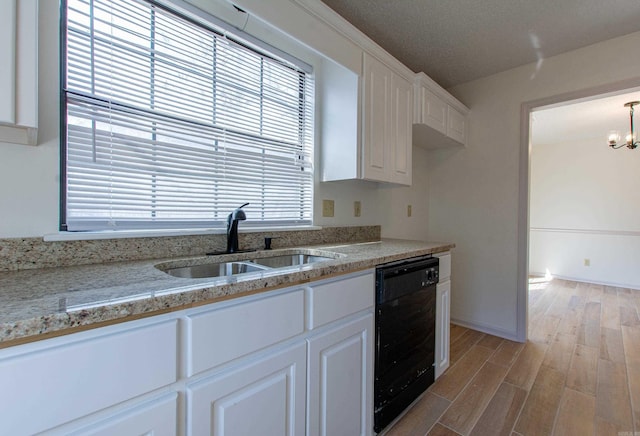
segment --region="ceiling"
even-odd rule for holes
[[[445,88],[533,62],[538,62],[548,57],[640,30],[640,0],[630,0],[409,0],[321,0],[416,73],[421,70]]]
[[[607,139],[610,131],[618,130],[623,139],[629,130],[629,108],[623,106],[626,102],[640,100],[640,88],[615,95],[600,96],[564,103],[553,107],[541,108],[532,113],[531,142],[532,146],[570,141],[589,140],[596,138],[601,138],[603,148],[607,146]],[[635,108],[634,119],[634,127],[640,128],[640,106]]]

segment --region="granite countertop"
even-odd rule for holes
[[[0,348],[84,329],[214,302],[225,299],[297,284],[341,274],[375,267],[380,264],[401,259],[447,251],[455,244],[384,239],[377,242],[312,246],[218,256],[193,256],[177,258],[134,261],[5,272],[0,273]],[[338,255],[336,259],[303,265],[223,277],[193,279],[172,277],[154,266],[171,261],[171,266],[181,266],[297,253],[301,251],[311,254]]]

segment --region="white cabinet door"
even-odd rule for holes
[[[394,74],[392,82],[392,100],[393,104],[392,111],[393,117],[391,151],[392,172],[391,177],[393,182],[406,185],[411,185],[412,179],[411,167],[412,163],[412,140],[413,96],[414,91],[412,84],[407,80]]]
[[[286,435],[291,436],[304,434],[305,420],[305,394],[306,344],[302,343],[283,351],[258,358],[252,362],[232,370],[194,383],[187,387],[187,434],[195,436],[207,435],[224,436],[269,435]]]
[[[451,282],[447,279],[446,281],[438,283],[436,289],[437,295],[436,306],[436,351],[435,374],[435,378],[438,378],[449,366],[450,327],[450,296]]]
[[[372,56],[365,53],[363,67],[364,80],[363,105],[363,167],[362,171],[364,179],[410,185],[411,181],[412,137],[413,105],[413,86],[411,82],[397,75],[387,66]]]
[[[309,340],[308,361],[308,381],[307,436],[344,436],[367,435],[372,434],[373,392],[373,315],[370,314]]]
[[[5,0],[0,18],[0,96],[0,142],[6,142],[33,145],[37,143],[38,60],[38,0]]]
[[[6,0],[3,5],[3,12],[0,16],[0,65],[3,65],[0,69],[0,95],[4,95],[0,102],[0,122],[3,123],[15,124],[15,75],[16,29],[17,8],[16,4],[16,0]]]
[[[436,288],[437,295],[436,306],[436,337],[435,378],[438,378],[449,366],[450,330],[450,301],[451,283],[450,279],[451,275],[451,252],[443,252],[435,255],[439,260],[439,282]]]
[[[446,135],[447,133],[447,123],[448,107],[447,103],[435,94],[424,87],[421,87],[421,107],[422,111],[421,122]]]
[[[364,131],[363,140],[363,178],[372,180],[385,181],[390,181],[389,175],[390,165],[389,159],[390,155],[388,147],[391,137],[390,106],[389,102],[392,72],[383,64],[371,56],[365,55],[363,69],[364,74],[363,113],[364,117],[363,122]]]
[[[466,141],[466,117],[461,113],[452,107],[450,105],[448,108],[448,115],[447,136],[456,141],[464,145]]]

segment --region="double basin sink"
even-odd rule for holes
[[[275,254],[255,253],[252,258],[217,261],[221,256],[209,258],[201,258],[185,261],[166,262],[154,266],[158,269],[172,276],[182,278],[203,278],[224,277],[247,273],[274,270],[282,270],[314,263],[332,260],[340,256],[338,253],[324,252],[313,250],[286,250],[286,253]],[[186,262],[190,264],[181,265]]]

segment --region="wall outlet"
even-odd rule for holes
[[[334,217],[334,200],[323,199],[322,208],[322,216],[325,217]]]
[[[589,258],[585,258],[584,261],[584,266],[589,267],[590,265],[590,260]]]
[[[360,217],[361,215],[361,202],[359,201],[354,201],[354,217]]]
[[[412,215],[412,205],[408,205],[407,208],[407,217],[411,217]]]

